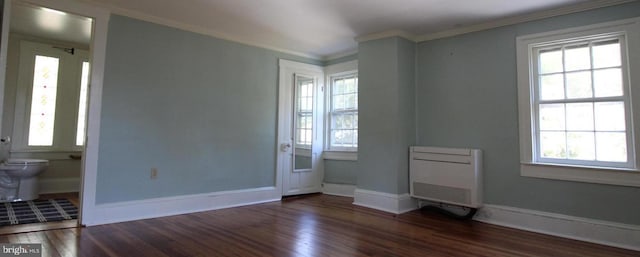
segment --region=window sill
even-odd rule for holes
[[[352,161],[357,161],[357,157],[358,153],[354,151],[354,152],[334,151],[324,151],[322,157],[323,155],[323,159],[328,160],[333,160]]]
[[[640,187],[640,171],[631,169],[604,168],[596,167],[587,167],[563,165],[546,164],[538,163],[521,163],[521,176],[528,177],[580,182],[613,185],[636,187]]]

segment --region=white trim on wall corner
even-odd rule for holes
[[[75,192],[79,192],[80,186],[80,177],[72,177],[70,178],[49,178],[39,179],[38,183],[39,189],[39,194],[62,193]]]
[[[633,250],[640,251],[640,226],[603,221],[559,214],[504,206],[486,204],[478,212],[475,216],[474,220],[491,224],[529,231],[588,242]]]
[[[354,194],[356,187],[355,185],[345,184],[343,184],[323,183],[322,193],[324,194],[331,195],[349,197],[354,197]]]
[[[399,214],[418,209],[418,201],[407,194],[393,194],[375,191],[367,190],[356,188],[354,194],[354,200],[353,204],[356,205],[379,210],[395,214]]]
[[[104,204],[96,204],[92,217],[85,217],[84,224],[89,226],[144,219],[161,217],[228,208],[263,203],[277,201],[281,200],[281,192],[274,187],[258,188],[217,192],[211,193],[169,197]]]

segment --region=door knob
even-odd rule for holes
[[[291,143],[282,143],[280,147],[280,149],[282,152],[286,152],[290,149],[288,148],[291,148]]]

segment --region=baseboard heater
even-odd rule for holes
[[[414,146],[410,148],[410,195],[415,198],[436,202],[472,208],[474,211],[482,206],[482,151],[477,149],[466,149]]]

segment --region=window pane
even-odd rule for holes
[[[620,44],[618,39],[612,41],[600,42],[594,43],[593,50],[593,64],[594,68],[601,68],[610,67],[621,66],[621,61]]]
[[[77,132],[76,135],[76,145],[79,146],[84,144],[85,131],[86,121],[87,101],[88,87],[89,75],[90,67],[88,62],[83,62],[82,65],[80,92],[78,110]]]
[[[53,138],[56,100],[59,62],[58,58],[42,56],[36,56],[35,63],[33,83],[30,114],[28,145],[33,146],[49,146],[53,145]]]
[[[593,103],[573,103],[569,104],[566,104],[566,117],[567,121],[566,125],[568,130],[575,131],[593,131],[594,127]]]
[[[595,129],[598,131],[625,131],[626,128],[625,123],[625,117],[624,102],[600,102],[595,104],[594,108],[595,114]]]
[[[595,147],[594,132],[568,132],[567,135],[568,158],[570,159],[583,160],[595,160]]]
[[[342,115],[333,115],[332,118],[332,122],[331,120],[332,125],[332,129],[341,129],[345,127],[344,122],[344,116]]]
[[[547,158],[559,158],[566,159],[566,143],[565,132],[540,132],[540,148],[541,148],[540,152],[542,157]]]
[[[355,78],[349,78],[351,79],[346,79],[345,82],[346,86],[345,87],[345,93],[353,93],[357,91],[356,82]]]
[[[562,61],[562,51],[559,49],[555,49],[553,50],[549,50],[541,51],[539,57],[540,57],[539,64],[539,69],[541,74],[553,73],[558,72],[563,72]]]
[[[333,108],[333,110],[344,110],[345,108],[345,104],[344,95],[335,95],[332,100]]]
[[[540,130],[565,130],[565,108],[564,104],[539,104],[540,122]]]
[[[358,143],[358,130],[353,130],[353,139],[352,143],[353,141],[352,145],[353,147],[357,147]]]
[[[595,97],[623,96],[622,79],[622,72],[620,68],[615,68],[611,69],[600,70],[594,71],[594,81]]]
[[[557,74],[555,75],[546,75],[540,76],[540,96],[541,100],[551,100],[564,99],[564,83],[562,74]]]
[[[344,80],[342,79],[338,79],[334,80],[334,86],[333,84],[332,94],[337,95],[337,94],[341,94],[345,93],[344,84]]]
[[[356,101],[356,99],[357,95],[355,94],[348,94],[350,95],[346,95],[345,98],[346,103],[345,106],[348,109],[353,109],[357,108]]]
[[[356,146],[357,142],[357,135],[355,134],[355,130],[334,130],[336,131],[332,131],[332,145],[335,146],[348,147],[352,147]]]
[[[565,71],[570,71],[590,69],[591,66],[590,61],[590,51],[588,45],[582,45],[578,46],[570,46],[565,49]]]
[[[597,161],[623,162],[627,162],[626,139],[626,133],[622,132],[596,132],[597,156]]]
[[[592,91],[591,74],[590,70],[585,72],[575,72],[566,74],[567,98],[571,99],[580,98],[588,98],[592,97]]]
[[[357,129],[358,129],[358,113],[355,113],[353,119],[354,117],[354,128]]]

